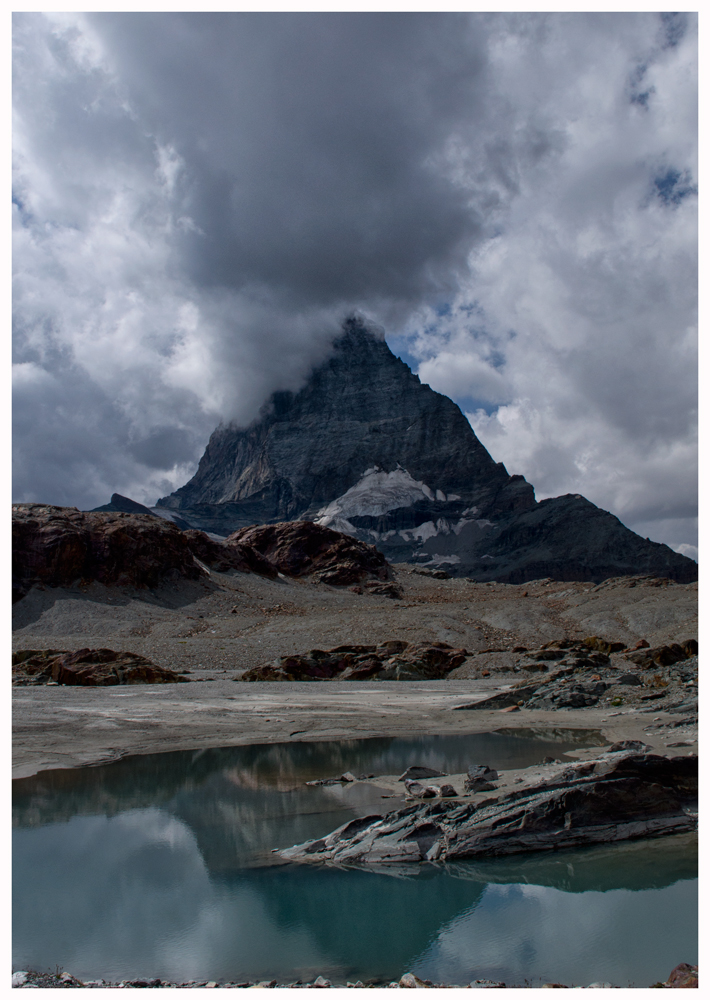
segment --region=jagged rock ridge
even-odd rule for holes
[[[490,457],[456,403],[425,385],[389,349],[383,337],[355,318],[347,320],[331,355],[298,393],[275,392],[258,420],[244,430],[222,425],[213,433],[193,479],[154,507],[205,531],[226,535],[244,526],[290,520],[311,520],[375,545],[392,562],[416,562],[433,567],[444,565],[454,575],[516,583],[547,576],[565,580],[598,580],[626,574],[648,573],[687,582],[697,578],[697,564],[666,546],[640,538],[617,519],[576,494],[535,502],[533,487]]]

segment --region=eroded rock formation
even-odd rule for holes
[[[196,529],[182,530],[169,520],[142,513],[122,511],[81,512],[76,509],[37,504],[17,504],[13,506],[13,598],[20,598],[35,584],[58,588],[95,580],[110,586],[154,587],[168,579],[202,579],[208,570],[250,572],[273,578],[280,573],[291,576],[310,576],[314,581],[337,585],[357,584],[370,593],[395,597],[401,594],[384,556],[372,546],[311,522],[286,523],[242,530],[221,542]]]
[[[260,554],[285,575],[296,577],[310,575],[315,581],[334,585],[358,584],[366,580],[383,582],[392,579],[391,570],[383,554],[374,547],[342,533],[307,521],[299,522],[288,522],[244,528],[230,535],[227,540],[228,545],[246,546]]]
[[[426,804],[417,804],[383,815],[372,815],[350,821],[326,836],[279,852],[285,860],[349,864],[451,860],[549,850],[690,831],[697,826],[697,756],[669,758],[622,748],[581,763],[550,765],[547,776],[515,791],[477,801],[462,802],[441,798]]]

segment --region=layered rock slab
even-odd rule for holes
[[[349,822],[327,836],[281,851],[280,856],[291,861],[329,862],[339,864],[367,864],[454,860],[566,848],[691,831],[697,827],[697,756],[671,758],[621,749],[578,764],[550,767],[547,777],[511,793],[474,802],[439,800],[430,804],[417,804],[385,815],[369,816]]]

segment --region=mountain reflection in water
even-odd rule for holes
[[[397,808],[397,800],[380,801],[378,789],[366,784],[307,788],[302,782],[343,772],[396,773],[411,763],[425,763],[454,773],[472,762],[511,768],[561,754],[560,742],[492,734],[476,737],[432,738],[245,747],[128,759],[102,767],[48,772],[14,783],[14,968],[60,966],[83,978],[159,977],[168,980],[305,980],[321,973],[338,982],[376,977],[388,981],[410,969],[436,981],[464,984],[480,976],[522,982],[523,977],[585,984],[602,978],[620,985],[651,985],[680,961],[697,961],[695,837],[685,836],[553,854],[442,865],[390,866],[376,870],[272,864],[271,849],[324,834],[356,814]]]

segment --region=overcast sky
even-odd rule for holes
[[[434,388],[457,400],[493,457],[535,485],[537,498],[580,492],[639,532],[696,555],[696,408],[697,18],[692,14],[618,13],[558,14],[39,14],[14,14],[14,408],[15,498],[92,508],[116,491],[148,504],[186,482],[219,420],[250,421],[273,390],[298,387],[324,356],[344,315],[356,309],[386,328],[389,344]]]

